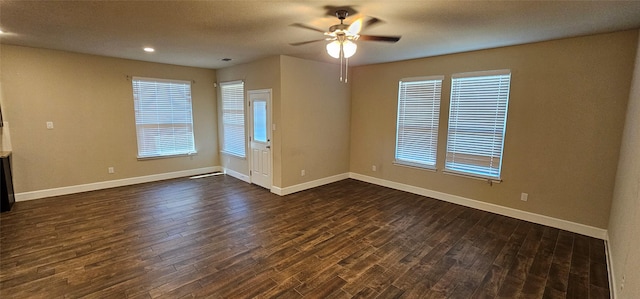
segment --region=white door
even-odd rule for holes
[[[251,126],[250,131],[250,174],[251,182],[264,188],[271,189],[272,184],[271,171],[272,160],[271,155],[271,115],[270,111],[271,101],[271,90],[254,90],[248,92],[249,98]]]

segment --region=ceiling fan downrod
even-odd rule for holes
[[[338,24],[334,25],[329,28],[329,32],[335,33],[339,33],[343,32],[347,30],[349,26],[346,24],[344,24],[344,21],[348,15],[348,11],[346,10],[337,10],[335,14],[338,19],[340,20],[340,24]]]

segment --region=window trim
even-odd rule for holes
[[[240,159],[247,159],[247,109],[245,82],[242,80],[236,80],[232,81],[228,81],[219,83],[220,89],[220,103],[221,123],[221,127],[222,131],[220,135],[221,139],[220,146],[220,153],[226,155],[234,157]],[[225,134],[226,136],[224,117],[224,108],[223,87],[231,85],[237,85],[242,84],[242,105],[243,125],[242,123],[243,131],[243,155],[230,151],[225,148]]]
[[[432,76],[426,76],[402,78],[398,84],[397,109],[396,118],[396,134],[394,150],[394,159],[392,163],[396,165],[422,169],[436,171],[437,159],[438,135],[438,131],[440,127],[440,109],[442,98],[442,84],[444,80],[444,75],[436,75]],[[400,107],[402,103],[402,99],[401,99],[404,82],[425,82],[428,84],[435,84],[438,91],[437,105],[431,115],[435,115],[436,118],[430,121],[435,124],[435,133],[430,136],[436,141],[433,149],[433,164],[423,163],[413,161],[403,160],[398,158],[399,146],[399,142],[401,138],[400,129],[401,111]],[[435,98],[430,98],[429,101],[433,102]],[[432,81],[436,81],[438,83],[433,83]]]
[[[134,102],[134,122],[136,130],[137,152],[137,160],[148,160],[170,158],[188,156],[192,156],[197,154],[197,149],[195,135],[195,127],[193,115],[192,81],[171,79],[132,76],[131,79],[132,95]],[[136,112],[137,110],[135,105],[136,99],[135,86],[135,81],[141,81],[161,83],[166,83],[185,84],[189,86],[189,100],[191,119],[191,137],[193,144],[193,149],[182,153],[177,153],[153,155],[141,155],[140,148],[140,141],[138,137],[138,120],[136,116]]]
[[[510,69],[499,69],[501,70],[480,71],[474,72],[456,73],[451,76],[451,85],[449,107],[449,115],[447,131],[447,140],[445,160],[445,164],[443,169],[443,173],[489,181],[492,182],[502,182],[502,167],[504,155],[504,144],[506,135],[508,114],[508,109],[510,96],[511,82],[511,77],[512,73]],[[504,113],[504,118],[502,122],[502,128],[503,126],[500,148],[500,158],[497,169],[499,174],[496,176],[485,175],[481,174],[450,169],[446,167],[450,163],[448,157],[450,152],[449,149],[451,136],[450,132],[452,121],[452,110],[454,107],[454,79],[475,77],[494,76],[499,76],[502,75],[508,75],[509,79],[506,94]]]

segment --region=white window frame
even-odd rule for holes
[[[146,159],[162,158],[196,154],[192,108],[191,81],[160,79],[156,78],[132,77],[132,85],[134,104],[134,109],[138,150],[137,159]]]
[[[438,136],[440,105],[443,76],[437,76],[402,78],[399,83],[398,94],[398,103],[396,125],[396,139],[394,164],[436,170]]]
[[[246,136],[246,111],[245,88],[243,80],[233,81],[220,83],[221,95],[222,126],[221,143],[221,152],[225,154],[241,158],[246,158],[246,147],[247,143]]]
[[[447,151],[444,172],[500,182],[506,130],[511,73],[509,69],[452,74],[451,94],[447,140]]]

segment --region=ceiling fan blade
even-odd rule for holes
[[[320,39],[316,40],[313,40],[301,42],[294,43],[290,43],[290,45],[294,46],[298,46],[307,44],[317,42],[323,41],[326,39]]]
[[[355,35],[359,34],[363,27],[362,17],[353,22],[347,29],[347,31],[353,35]]]
[[[390,42],[394,43],[399,41],[401,37],[402,36],[382,36],[364,35],[360,35],[358,39],[358,40],[371,41],[375,41]]]
[[[315,31],[323,33],[325,33],[326,32],[322,30],[311,26],[299,23],[295,23],[290,25],[290,26],[297,27],[301,28]]]
[[[365,23],[363,24],[363,28],[368,28],[376,24],[383,22],[383,21],[377,18],[373,17],[369,17]]]

